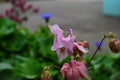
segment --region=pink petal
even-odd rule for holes
[[[62,80],[64,80],[65,75],[67,78],[67,80],[72,80],[72,70],[69,64],[67,63],[65,63],[61,69],[62,76]]]
[[[76,43],[73,44],[78,48],[78,49],[84,53],[87,53],[88,52],[83,46],[79,45]]]
[[[57,34],[61,33],[64,34],[64,31],[61,29],[59,27],[56,23],[55,25],[49,26],[50,29],[53,34]]]
[[[78,65],[77,68],[81,75],[82,75],[89,80],[91,80],[90,75],[89,77],[88,71],[85,64],[82,62],[78,62],[79,67]]]
[[[67,36],[69,37],[65,38],[63,36],[62,40],[64,44],[64,45],[67,49],[69,55],[73,55],[74,42],[75,39],[73,37]]]
[[[82,80],[82,78],[78,71],[76,67],[76,61],[75,60],[71,60],[72,71],[73,75],[72,73],[73,79],[74,80]]]
[[[64,46],[62,40],[63,36],[64,38],[64,33],[62,29],[61,30],[57,24],[54,25],[49,27],[51,31],[55,36],[54,41],[54,43],[52,47],[52,50],[58,50],[56,49],[60,48]]]
[[[57,52],[57,54],[59,61],[60,62],[68,56],[67,51],[66,53],[66,48],[65,51],[61,51],[61,48],[60,48],[56,50]]]
[[[59,48],[64,47],[62,40],[63,36],[62,34],[57,34],[54,39],[54,43],[52,47],[52,50],[57,50]]]

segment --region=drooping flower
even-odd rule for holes
[[[64,35],[64,31],[61,29],[59,27],[56,23],[55,25],[49,26],[49,27],[51,31],[55,36],[54,41],[54,43],[52,47],[52,50],[57,52],[58,57],[60,62],[64,59],[69,55],[71,56],[74,55],[75,51],[74,48],[76,47],[78,51],[79,53],[79,51],[83,53],[86,53],[87,51],[84,46],[84,43],[80,42],[83,44],[81,45],[76,42],[75,41],[76,38],[73,34],[73,33],[72,29],[69,29],[69,33],[66,38]]]
[[[69,35],[68,36],[68,37],[65,38],[64,35],[64,31],[62,29],[61,30],[57,24],[54,25],[49,27],[51,31],[55,36],[54,41],[54,45],[53,43],[52,50],[53,50],[57,52],[57,56],[58,56],[60,62],[64,59],[69,55],[73,55],[74,42],[75,38],[74,36],[69,36],[73,33],[72,32],[71,30]]]
[[[61,69],[62,79],[63,80],[64,80],[65,76],[67,79],[68,80],[72,80],[72,75],[71,77],[72,73],[72,69],[70,65],[71,64],[65,63]]]
[[[45,20],[46,23],[49,23],[50,19],[55,15],[51,13],[43,13],[42,15],[41,13],[41,18]]]
[[[75,60],[71,60],[70,64],[66,63],[65,63],[61,69],[62,76],[62,80],[64,80],[65,76],[67,80],[83,80],[85,78],[89,80],[91,80],[90,75],[89,77],[88,71],[84,62],[80,62]]]
[[[54,41],[54,43],[52,47],[52,50],[57,52],[57,55],[60,62],[68,56],[66,49],[63,43],[62,38],[64,37],[64,33],[62,29],[61,30],[57,24],[54,25],[49,27],[51,31],[55,36]]]

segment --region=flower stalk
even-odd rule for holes
[[[92,56],[89,61],[88,64],[88,66],[93,59],[99,50],[103,42],[107,36],[105,34],[104,36],[100,42],[99,46],[97,48]]]

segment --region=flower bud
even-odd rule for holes
[[[33,11],[35,12],[33,13],[38,13],[39,12],[39,8],[35,8]]]
[[[109,45],[110,50],[114,53],[119,53],[120,51],[120,40],[115,39],[111,39],[113,40],[110,40]]]
[[[89,45],[88,41],[83,41],[83,44],[84,48],[88,48],[88,50],[90,46]]]
[[[109,34],[107,34],[103,36],[107,37],[111,39],[114,39],[115,38],[115,34],[111,32],[107,33]]]
[[[27,6],[27,10],[32,9],[33,8],[32,4],[31,4]]]
[[[43,71],[41,75],[41,80],[52,80],[52,77],[50,72],[50,68],[47,66],[46,66]]]

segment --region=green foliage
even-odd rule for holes
[[[17,25],[14,21],[10,21],[9,19],[0,18],[0,37],[2,37],[8,35],[13,32],[14,32],[14,31],[17,26]]]
[[[12,67],[10,63],[9,63],[4,62],[0,63],[0,71],[5,70],[11,70],[12,68]]]
[[[91,63],[89,66],[89,70],[90,76],[91,76],[93,80],[120,80],[120,71],[119,73],[120,69],[120,61],[119,63],[120,59],[120,54],[107,53],[106,55],[100,55],[96,56],[96,57]]]
[[[40,26],[38,31],[34,32],[35,33],[30,33],[28,29],[24,28],[22,28],[18,29],[17,23],[8,19],[2,19],[1,17],[0,22],[0,58],[0,79],[5,80],[24,80],[29,79],[33,80],[40,79],[40,76],[42,71],[44,67],[44,66],[53,65],[59,65],[58,62],[58,60],[55,52],[51,51],[51,47],[53,43],[53,36],[50,32],[48,28],[43,26]],[[56,76],[56,80],[58,77],[55,75],[58,74],[58,70],[55,71],[57,72],[53,72],[53,75]],[[5,77],[8,76],[8,78]]]

